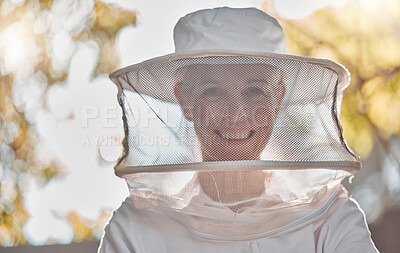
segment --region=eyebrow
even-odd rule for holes
[[[268,84],[268,81],[265,79],[259,78],[255,78],[257,79],[251,79],[245,82],[248,84],[259,83]]]
[[[269,80],[264,78],[253,78],[255,79],[250,79],[244,82],[244,84],[251,84],[249,85],[256,84],[263,84],[261,85],[256,85],[265,88],[277,88],[279,87],[278,82],[279,84],[279,81],[275,83],[273,82],[269,82]],[[199,88],[200,86],[211,85],[223,86],[226,83],[217,81],[211,79],[207,79],[202,81],[198,84]]]
[[[216,85],[220,86],[224,84],[222,83],[217,81],[209,80],[203,80],[205,81],[201,81],[199,84],[199,86],[212,85]]]
[[[252,79],[248,80],[245,82],[243,83],[247,84],[258,83],[263,83],[268,84],[267,80],[265,79],[259,78],[255,78],[257,79]],[[199,83],[199,85],[212,84],[220,85],[224,83],[222,82],[211,80],[203,80],[203,81]]]

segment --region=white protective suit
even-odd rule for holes
[[[255,8],[233,9],[225,7],[194,12],[180,19],[174,30],[176,52],[118,70],[109,77],[118,85],[118,98],[122,108],[125,134],[123,153],[115,167],[116,174],[126,179],[131,195],[114,214],[106,228],[99,252],[157,252],[322,252],[377,252],[369,233],[363,213],[343,188],[340,181],[360,170],[360,158],[350,150],[343,138],[339,118],[343,90],[350,84],[349,72],[341,65],[329,60],[308,58],[285,54],[285,38],[281,27],[275,19]]]
[[[370,238],[370,234],[367,228],[364,215],[355,201],[349,198],[345,190],[340,190],[337,195],[332,196],[329,202],[315,211],[309,218],[287,227],[269,236],[262,236],[244,240],[237,240],[205,238],[198,234],[192,232],[177,220],[167,216],[154,210],[136,209],[133,204],[132,199],[127,198],[120,208],[116,211],[106,228],[99,253],[112,252],[161,253],[180,252],[201,253],[205,252],[222,253],[253,253],[257,252],[280,253],[292,253],[296,252],[313,253],[370,253],[377,251]]]

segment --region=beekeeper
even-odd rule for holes
[[[123,113],[125,136],[123,143],[124,151],[115,167],[116,174],[126,179],[131,194],[115,213],[107,226],[98,252],[297,252],[377,252],[369,233],[363,213],[341,184],[342,180],[360,169],[360,159],[346,146],[338,120],[343,92],[350,82],[348,71],[342,66],[330,60],[307,58],[285,54],[285,39],[282,29],[276,20],[265,13],[254,8],[236,9],[225,7],[197,11],[180,19],[174,29],[175,53],[153,59],[121,69],[110,75],[119,88],[118,97]]]

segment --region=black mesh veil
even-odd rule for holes
[[[193,121],[187,119],[181,110],[208,110],[211,114],[215,103],[211,102],[194,108],[190,102],[183,104],[178,102],[172,91],[178,83],[182,83],[182,79],[195,79],[200,81],[188,80],[189,84],[182,84],[181,93],[184,101],[199,90],[214,77],[206,76],[219,67],[224,74],[221,78],[225,83],[216,84],[222,91],[226,87],[242,89],[241,84],[235,84],[237,76],[247,72],[250,80],[254,81],[251,92],[263,92],[266,96],[258,96],[232,94],[232,102],[221,103],[228,94],[214,95],[213,99],[219,100],[218,108],[220,116],[206,115],[201,116],[204,123],[219,128],[256,128],[269,123],[270,136],[263,135],[263,139],[267,139],[259,159],[247,159],[243,157],[220,159],[225,161],[242,160],[264,160],[263,166],[297,166],[303,163],[313,167],[312,163],[317,163],[317,167],[325,166],[330,167],[338,165],[344,170],[353,171],[359,169],[359,159],[346,146],[338,119],[343,91],[349,80],[339,80],[342,74],[335,70],[336,65],[329,61],[308,62],[298,57],[281,59],[250,56],[231,56],[223,55],[213,56],[189,57],[182,59],[154,64],[149,63],[146,66],[113,74],[112,78],[120,88],[119,99],[123,111],[125,128],[124,153],[116,165],[117,172],[129,166],[131,172],[141,171],[162,170],[167,167],[154,168],[155,165],[172,165],[178,170],[187,170],[179,165],[203,162],[202,152]],[[223,142],[217,133],[215,136],[206,136],[223,152]],[[257,122],[258,112],[274,115],[268,122]],[[238,108],[234,119],[229,118],[230,106]],[[264,101],[252,102],[253,96]],[[237,145],[241,152],[248,152]],[[213,88],[208,84],[207,88]]]
[[[173,54],[157,58],[119,70],[110,76],[119,88],[118,98],[123,112],[125,135],[123,142],[124,151],[115,167],[117,175],[126,179],[136,205],[140,207],[158,207],[174,214],[187,215],[187,226],[205,233],[236,235],[249,236],[246,226],[252,226],[251,233],[264,233],[276,230],[283,220],[288,223],[305,216],[315,206],[329,202],[329,197],[341,188],[340,181],[360,169],[359,159],[347,146],[343,138],[339,118],[343,91],[349,83],[349,74],[344,67],[331,61],[276,54],[208,50],[196,52]],[[233,225],[229,211],[233,213],[238,226]],[[236,214],[248,213],[241,221]],[[206,226],[209,222],[213,224],[212,228]],[[212,219],[207,221],[198,217]]]

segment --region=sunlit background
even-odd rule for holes
[[[264,10],[278,18],[286,33],[288,53],[299,55],[333,59],[346,66],[352,74],[352,82],[345,94],[342,109],[341,121],[347,143],[364,159],[363,170],[347,186],[366,213],[368,224],[378,224],[390,213],[398,213],[400,209],[400,35],[400,2],[395,0],[305,0],[252,0],[205,0],[201,1],[183,0],[126,0],[122,1],[100,0],[5,0],[0,2],[0,246],[14,246],[20,244],[39,245],[78,242],[85,240],[99,240],[111,214],[129,194],[125,182],[114,175],[113,167],[120,154],[123,135],[121,113],[116,97],[117,90],[106,74],[120,67],[173,52],[172,29],[179,17],[197,9],[220,6],[242,7],[253,6]]]

